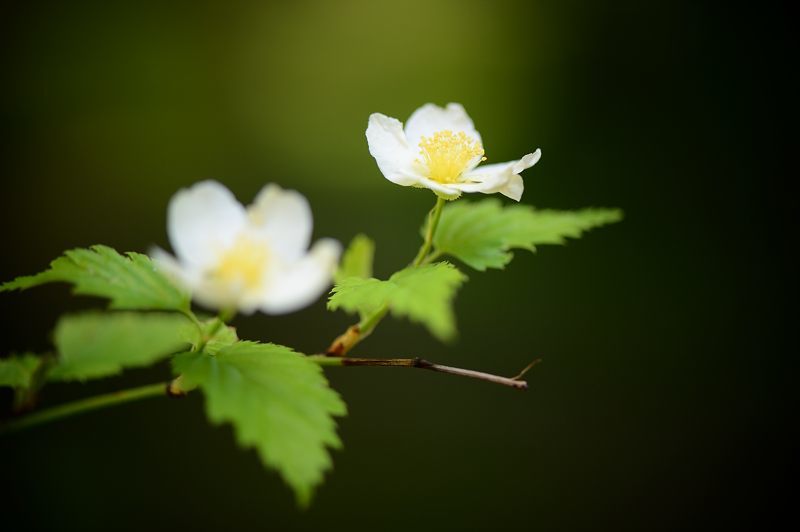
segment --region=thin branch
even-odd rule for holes
[[[332,357],[324,355],[316,355],[309,357],[319,364],[325,366],[370,366],[415,368],[467,377],[494,383],[522,390],[527,389],[527,382],[518,377],[510,378],[483,372],[438,364],[419,358],[396,358],[390,359],[368,358]],[[524,374],[534,364],[530,364],[520,375]]]
[[[350,327],[343,333],[334,339],[326,351],[327,356],[338,357],[345,356],[354,346],[369,336],[389,311],[389,306],[385,304],[369,315],[364,317],[359,323]],[[429,213],[426,220],[426,228],[424,240],[417,254],[409,267],[417,267],[428,264],[439,255],[438,251],[431,252],[433,241],[446,201],[442,198],[437,196],[437,201]]]
[[[524,375],[536,365],[542,362],[542,358],[539,358],[534,360],[530,363],[514,377],[512,377],[513,380],[517,380],[521,379]]]
[[[522,390],[526,390],[528,386],[526,381],[514,378],[510,378],[473,370],[459,368],[436,364],[423,361],[430,365],[421,367],[435,371],[445,373],[478,379]]]
[[[86,412],[154,396],[182,397],[188,392],[181,387],[182,381],[180,376],[168,383],[159,383],[132,388],[86,398],[49,408],[6,421],[0,425],[0,434],[10,433]],[[307,358],[321,366],[370,366],[415,368],[467,377],[498,384],[521,390],[527,389],[527,382],[519,378],[541,360],[536,360],[527,366],[517,377],[509,378],[478,371],[436,364],[421,358],[394,358],[390,359],[368,358],[333,357],[326,355],[312,355]]]

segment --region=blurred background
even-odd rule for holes
[[[173,192],[204,178],[220,179],[245,203],[268,181],[303,192],[315,211],[315,237],[330,236],[345,242],[361,230],[377,240],[376,275],[385,277],[409,260],[419,247],[418,228],[435,198],[427,191],[397,187],[380,176],[363,134],[371,111],[405,119],[422,103],[463,102],[483,136],[489,162],[509,161],[540,146],[544,159],[525,174],[524,203],[542,207],[619,206],[627,219],[567,245],[519,254],[505,272],[474,273],[458,297],[460,340],[443,346],[419,326],[389,320],[353,354],[381,357],[418,355],[442,363],[512,375],[535,357],[545,361],[530,373],[528,393],[440,374],[384,368],[331,368],[328,377],[350,406],[340,425],[345,450],[334,453],[335,467],[309,511],[300,511],[276,474],[264,471],[254,452],[238,450],[229,427],[208,426],[199,393],[178,401],[154,399],[85,415],[0,439],[3,518],[18,523],[10,529],[143,530],[155,527],[204,530],[629,530],[758,527],[790,509],[789,493],[780,489],[796,454],[787,435],[791,375],[797,364],[781,346],[788,322],[781,305],[795,282],[787,278],[788,216],[776,200],[783,190],[780,154],[788,145],[781,97],[789,95],[789,16],[778,7],[721,10],[699,2],[407,1],[20,3],[0,7],[0,84],[2,280],[41,270],[66,248],[102,243],[127,251],[166,245],[165,209]],[[47,350],[57,315],[102,304],[90,298],[71,298],[63,285],[0,296],[4,328],[0,354],[28,349]],[[241,337],[284,343],[306,352],[319,351],[352,320],[344,314],[328,314],[322,300],[298,315],[236,319]],[[46,387],[43,406],[169,377],[168,364],[103,381]]]

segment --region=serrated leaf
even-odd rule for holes
[[[334,277],[337,283],[349,277],[364,278],[370,278],[372,273],[375,245],[371,239],[363,234],[359,234],[354,237],[344,254],[339,267]]]
[[[115,312],[111,313],[91,313],[61,317],[54,332],[54,340],[58,353],[56,363],[50,371],[48,378],[55,381],[84,380],[109,376],[120,373],[124,368],[141,367],[152,364],[187,347],[187,330],[196,327],[180,314]]]
[[[188,294],[177,287],[157,270],[150,258],[142,254],[130,252],[124,256],[106,246],[96,245],[88,249],[82,248],[66,251],[64,255],[54,260],[49,269],[36,275],[20,277],[12,281],[0,285],[0,291],[22,290],[52,282],[66,282],[74,285],[73,293],[77,294],[98,296],[110,299],[110,308],[136,310],[185,310],[189,308],[190,299]]]
[[[210,354],[215,354],[221,349],[233,344],[239,340],[235,328],[220,322],[218,318],[211,318],[200,323],[191,327],[185,328],[185,334],[184,339],[196,349],[203,345],[203,350]]]
[[[10,387],[20,389],[27,389],[31,386],[33,377],[42,362],[42,358],[30,353],[26,353],[18,355],[13,354],[5,358],[0,359],[0,386]]]
[[[364,279],[353,277],[342,280],[332,288],[327,307],[331,311],[342,309],[351,314],[357,313],[363,318],[375,312],[387,303],[396,286],[388,281],[382,281],[374,278]]]
[[[453,256],[480,272],[490,268],[502,268],[514,258],[511,249],[518,248],[534,251],[537,244],[564,244],[567,238],[577,238],[590,229],[622,220],[622,211],[615,209],[589,208],[575,211],[537,210],[527,205],[515,205],[504,207],[495,198],[477,202],[460,201],[449,204],[444,208],[438,228],[433,241],[436,252]]]
[[[456,334],[456,322],[452,304],[456,292],[466,278],[457,268],[446,262],[442,262],[415,268],[411,267],[397,272],[388,281],[348,278],[334,287],[327,307],[332,310],[342,309],[348,312],[368,315],[386,304],[393,315],[424,324],[434,336],[444,341],[451,340]]]
[[[337,393],[331,389],[319,366],[305,357],[284,346],[249,342],[240,342],[220,350],[216,356],[194,352],[178,355],[173,362],[174,369],[191,385],[199,385],[206,396],[206,409],[209,419],[216,424],[231,422],[239,444],[248,448],[255,448],[264,464],[279,471],[284,480],[292,487],[300,504],[304,506],[309,503],[315,487],[321,483],[332,462],[327,448],[340,448],[341,444],[333,417],[346,415],[346,406]]]

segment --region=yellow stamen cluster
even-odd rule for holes
[[[466,169],[470,162],[479,156],[485,161],[484,152],[481,143],[462,132],[455,133],[450,130],[444,130],[435,133],[431,138],[422,136],[419,145],[423,163],[428,167],[428,178],[441,183],[453,183],[458,182],[460,176]]]
[[[267,265],[269,255],[268,250],[264,243],[245,236],[240,236],[231,248],[224,253],[213,273],[215,278],[225,283],[237,284],[246,289],[256,289],[261,285]]]

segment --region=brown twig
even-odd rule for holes
[[[341,366],[371,366],[415,368],[472,378],[523,390],[527,388],[527,382],[518,377],[510,378],[478,371],[436,364],[421,358],[394,358],[390,359],[370,358],[328,357],[322,355],[315,357],[316,361],[322,365]],[[534,364],[530,364],[520,375],[524,374]]]

